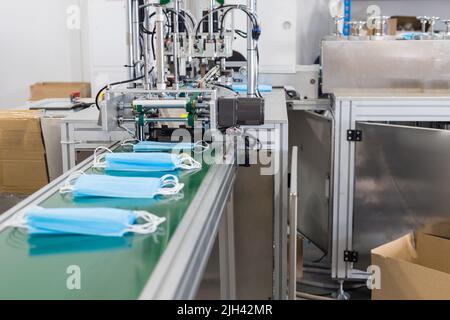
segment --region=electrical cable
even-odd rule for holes
[[[222,17],[223,20],[225,17],[230,11],[235,10],[240,10],[247,14],[247,15],[250,19],[253,25],[254,29],[259,29],[259,25],[255,14],[248,11],[248,7],[240,5],[222,5],[215,9],[209,11],[207,15],[203,16],[202,18],[197,24],[195,35],[197,36],[199,32],[201,26],[204,21],[209,18],[210,15],[216,12],[218,12],[226,8],[230,8],[230,9],[226,11]]]
[[[144,75],[132,79],[126,80],[109,84],[100,89],[96,96],[95,100],[95,104],[98,110],[100,111],[99,100],[100,97],[103,92],[104,91],[108,88],[114,86],[124,84],[135,82],[141,80],[146,76]],[[150,75],[153,72],[154,68],[153,66],[149,72]]]
[[[156,30],[156,26],[155,24],[153,31],[151,39],[151,43],[153,58],[153,60],[156,60],[155,45],[155,36]]]
[[[236,29],[235,32],[236,34],[245,39],[247,39],[247,33],[241,30]]]
[[[179,18],[181,18],[183,21],[184,26],[186,30],[186,33],[189,37],[189,30],[187,21],[185,16],[182,15],[180,11],[178,14]],[[176,14],[176,11],[172,9],[168,8],[170,9],[167,9],[168,11],[174,13],[172,14]],[[193,20],[192,21],[193,23]]]
[[[95,104],[98,110],[100,110],[99,103],[99,99],[101,94],[109,87],[118,85],[123,84],[134,82],[140,80],[144,78],[144,75],[141,76],[133,79],[132,79],[124,81],[113,83],[107,85],[100,89],[96,96],[95,100]]]
[[[226,89],[232,92],[236,95],[239,95],[230,87],[222,84],[216,83],[209,83],[210,85]]]
[[[222,35],[225,30],[224,26],[225,18],[228,13],[234,9],[228,9],[228,10],[224,12],[221,18],[221,22],[220,29]]]
[[[186,10],[181,10],[181,12],[185,14],[188,17],[192,24],[193,29],[195,28],[196,24],[196,23],[191,13]]]
[[[256,95],[260,98],[262,99],[263,97],[260,92],[259,89],[259,73],[257,69],[256,87],[255,89],[256,91]],[[257,58],[257,64],[259,67],[260,61],[259,48],[257,44],[255,50],[256,48]]]

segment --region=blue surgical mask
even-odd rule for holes
[[[144,211],[135,211],[105,208],[93,208],[85,209],[75,208],[45,209],[37,206],[17,215],[5,224],[8,226],[28,229],[29,235],[46,235],[53,234],[57,235],[66,234],[72,234],[113,237],[121,237],[128,233],[145,234],[151,234],[155,232],[160,224],[166,221],[166,218],[161,218]],[[137,224],[142,220],[145,224]]]
[[[122,177],[103,175],[88,175],[81,172],[76,172],[67,179],[65,184],[60,189],[61,194],[71,193],[74,198],[93,197],[116,198],[123,198],[146,199],[154,198],[157,196],[164,196],[177,195],[183,189],[184,184],[180,183],[178,177],[171,175],[166,175],[161,178]]]
[[[178,143],[166,142],[146,141],[142,141],[135,144],[131,144],[130,141],[127,141],[122,144],[122,146],[132,146],[134,152],[165,152],[178,151],[189,152],[193,151],[196,153],[202,153],[209,149],[209,145],[206,142],[200,141],[196,143]]]
[[[105,148],[101,147],[96,150],[94,160],[94,168],[104,168],[108,171],[119,171],[142,172],[167,172],[174,171],[178,169],[186,170],[201,169],[201,164],[188,155],[187,154],[157,153],[113,153]],[[98,156],[97,154],[99,150],[105,150],[109,152]]]

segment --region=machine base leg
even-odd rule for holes
[[[339,288],[337,292],[332,294],[332,297],[338,300],[350,300],[350,294],[344,291],[344,282],[343,280],[339,280]]]

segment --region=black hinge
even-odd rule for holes
[[[346,250],[348,251],[344,251],[344,261],[347,262],[357,263],[358,261],[358,252],[356,251],[350,251]]]
[[[360,130],[348,130],[347,133],[347,141],[357,142],[361,142],[362,140],[362,131]]]

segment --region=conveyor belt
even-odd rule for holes
[[[67,236],[37,236],[29,237],[25,231],[14,229],[6,229],[0,233],[0,299],[126,299],[149,298],[192,298],[197,284],[197,279],[203,268],[217,232],[219,221],[234,179],[234,167],[227,165],[203,166],[203,170],[193,173],[180,173],[180,179],[185,185],[183,198],[175,201],[154,200],[89,199],[75,202],[58,194],[58,187],[64,180],[64,176],[5,214],[10,215],[33,205],[38,205],[48,208],[73,207],[109,207],[148,211],[168,219],[156,234],[147,236],[137,235],[128,235],[123,238],[108,238],[71,235]],[[81,290],[68,290],[66,283],[70,275],[67,272],[68,266],[80,266],[81,274]],[[83,170],[92,171],[90,159],[73,170]],[[178,258],[189,258],[184,262],[180,261],[175,267],[170,262]],[[167,282],[167,296],[162,295],[160,286]],[[159,264],[163,265],[157,272],[158,279],[153,279],[152,274]],[[195,281],[187,286],[192,277]]]

